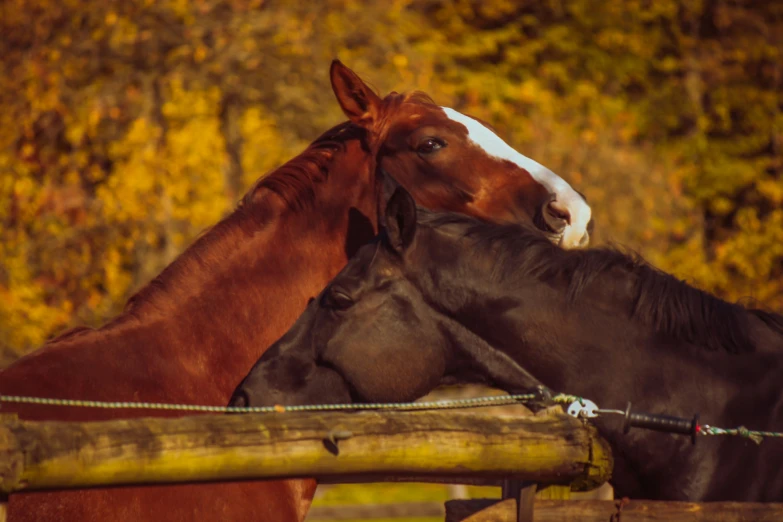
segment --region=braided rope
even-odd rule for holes
[[[0,402],[19,403],[53,406],[80,407],[106,409],[141,409],[220,413],[275,413],[301,411],[347,411],[370,410],[413,410],[446,409],[507,405],[529,401],[538,396],[534,394],[517,394],[511,395],[487,396],[483,397],[420,402],[331,404],[243,407],[136,402],[114,402],[83,400],[43,398],[39,397],[0,395]],[[558,402],[566,402],[558,396],[554,398]]]
[[[778,432],[751,430],[743,426],[731,429],[726,429],[703,424],[700,428],[700,434],[705,435],[722,435],[737,436],[750,439],[757,444],[760,444],[765,437],[774,438],[783,438],[783,432]]]
[[[403,411],[453,409],[508,405],[527,402],[540,397],[536,394],[505,395],[489,396],[473,398],[418,402],[374,403],[326,404],[306,405],[243,407],[136,402],[115,402],[0,395],[0,403],[21,403],[52,406],[79,407],[106,409],[139,409],[219,413],[270,413],[324,411],[363,411],[370,410]],[[773,438],[783,438],[783,432],[750,430],[743,426],[729,429],[706,425],[699,426],[699,434],[706,436],[726,435],[747,438],[758,444],[766,437]],[[577,402],[584,405],[584,399],[578,396],[560,393],[551,398],[554,402],[562,404]],[[619,410],[605,410],[597,409],[597,413],[613,413],[624,414]]]

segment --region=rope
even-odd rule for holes
[[[777,432],[750,430],[743,426],[731,429],[727,429],[706,425],[701,425],[699,428],[699,433],[703,435],[722,435],[737,436],[749,439],[759,445],[765,437],[774,438],[783,438],[783,432]]]
[[[509,395],[488,396],[473,398],[418,402],[330,404],[246,407],[242,407],[136,402],[114,402],[83,400],[44,398],[39,397],[0,395],[0,403],[21,403],[52,406],[79,407],[105,409],[137,409],[221,413],[274,413],[320,411],[358,411],[369,410],[404,411],[451,409],[509,405],[533,400],[541,397],[537,394],[517,394]],[[721,428],[704,424],[698,427],[698,434],[706,436],[726,435],[747,438],[759,445],[764,437],[774,438],[783,438],[783,432],[777,432],[750,430],[743,426],[731,429]],[[586,400],[578,396],[560,393],[552,397],[553,402],[564,404],[578,403],[584,405]],[[622,410],[596,409],[595,413],[610,414],[624,414]]]
[[[506,405],[529,401],[536,398],[537,394],[515,394],[462,399],[456,399],[421,402],[331,404],[245,407],[136,402],[110,402],[100,401],[46,398],[23,396],[0,395],[0,402],[19,403],[53,406],[80,407],[106,409],[139,409],[221,413],[275,413],[305,411],[347,411],[370,410],[411,410],[448,409]],[[553,398],[558,402],[564,402],[572,396],[563,395]]]

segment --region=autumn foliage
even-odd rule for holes
[[[491,122],[514,147],[553,169],[585,194],[593,207],[597,226],[594,244],[611,241],[637,250],[658,266],[732,301],[750,297],[780,312],[783,303],[783,3],[746,0],[629,0],[621,2],[586,0],[421,0],[290,2],[254,0],[139,0],[120,2],[88,2],[81,0],[5,0],[0,8],[0,365],[35,347],[70,324],[98,325],[123,308],[124,300],[174,258],[200,232],[226,214],[253,181],[297,153],[323,131],[343,119],[328,86],[328,63],[336,56],[384,92],[422,89],[440,102]]]

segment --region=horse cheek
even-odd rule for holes
[[[335,331],[322,354],[322,359],[340,372],[358,394],[361,400],[373,402],[392,402],[413,400],[426,394],[438,384],[445,370],[445,358],[442,350],[437,348],[437,344],[424,339],[431,336],[421,336],[418,330],[414,336],[407,328],[396,328],[382,337],[372,333],[373,328],[366,322],[348,321]]]

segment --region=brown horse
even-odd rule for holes
[[[591,208],[564,180],[513,150],[484,125],[453,110],[436,106],[426,94],[391,94],[382,99],[337,60],[331,65],[331,85],[349,121],[328,131],[294,159],[259,181],[245,196],[236,210],[197,240],[145,288],[130,299],[124,312],[99,329],[80,328],[67,332],[0,373],[0,394],[113,401],[148,401],[223,405],[253,362],[294,323],[309,301],[342,269],[351,255],[376,233],[379,186],[375,167],[382,166],[424,206],[466,213],[489,220],[533,222],[555,242],[567,247],[585,245]],[[312,480],[119,488],[16,494],[9,501],[9,521],[177,521],[208,520],[288,521],[304,519],[316,486]],[[93,420],[151,415],[150,411],[62,408],[3,404],[3,412],[14,411],[26,419]]]

